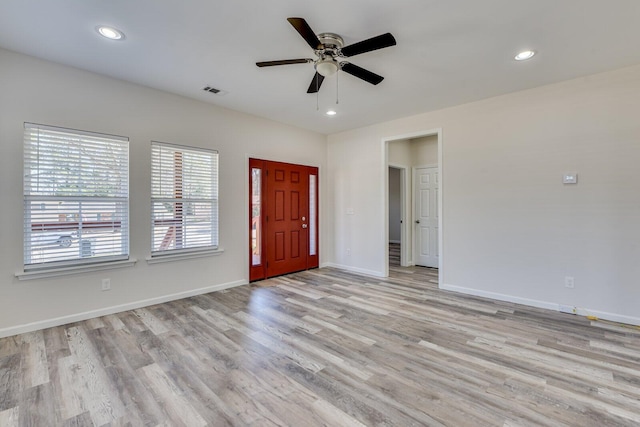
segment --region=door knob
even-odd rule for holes
[[[420,220],[416,220],[415,222],[416,224],[420,224]]]
[[[305,229],[307,228],[307,224],[302,224],[302,228]]]

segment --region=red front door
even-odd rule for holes
[[[292,164],[250,159],[251,176],[250,180],[251,196],[250,204],[252,213],[250,222],[251,256],[250,280],[254,280],[317,267],[318,263],[317,239],[318,235],[317,194],[317,168]],[[260,179],[255,179],[258,174]]]

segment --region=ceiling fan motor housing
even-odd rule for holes
[[[344,47],[344,42],[342,37],[334,33],[321,33],[317,35],[319,40],[324,46],[325,49],[329,49],[334,50]]]

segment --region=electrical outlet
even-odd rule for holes
[[[565,287],[570,288],[574,288],[575,284],[575,282],[574,277],[570,276],[566,276],[565,279]]]
[[[577,309],[575,306],[571,306],[559,304],[559,311],[563,313],[573,314],[577,314]]]
[[[109,278],[104,278],[106,279],[102,279],[102,291],[107,291],[111,289],[111,283]]]

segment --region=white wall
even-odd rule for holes
[[[199,289],[247,283],[248,275],[247,192],[248,156],[316,166],[320,167],[321,263],[327,234],[326,183],[326,137],[321,135],[159,91],[40,60],[0,49],[0,193],[3,200],[0,254],[0,336],[76,319],[146,301],[195,292]],[[130,138],[131,202],[131,256],[139,261],[134,267],[48,279],[18,281],[14,274],[22,270],[22,181],[23,125],[24,121],[127,136]],[[220,154],[220,246],[226,251],[221,255],[212,257],[150,265],[144,260],[150,253],[150,140],[155,140],[218,149]],[[101,278],[111,277],[112,291],[100,292]]]
[[[442,287],[475,294],[552,308],[560,304],[578,306],[580,313],[639,324],[638,305],[640,298],[640,195],[637,172],[640,159],[640,65],[397,120],[329,136],[330,205],[334,207],[332,264],[379,275],[384,273],[385,221],[384,177],[386,172],[384,140],[438,128],[442,128],[443,249]],[[579,173],[578,185],[562,185],[563,171]],[[575,276],[575,289],[564,287],[564,276]],[[347,207],[353,208],[355,215],[344,215]]]
[[[430,135],[415,138],[394,140],[388,142],[388,161],[389,165],[401,166],[410,168],[415,167],[437,165],[438,161],[438,156],[437,135]]]
[[[411,167],[413,162],[411,156],[411,144],[409,139],[400,139],[398,140],[390,141],[388,144],[388,163],[391,165],[398,166]]]
[[[412,167],[438,165],[438,155],[437,136],[435,135],[423,136],[425,137],[414,138],[409,140],[411,164]]]

